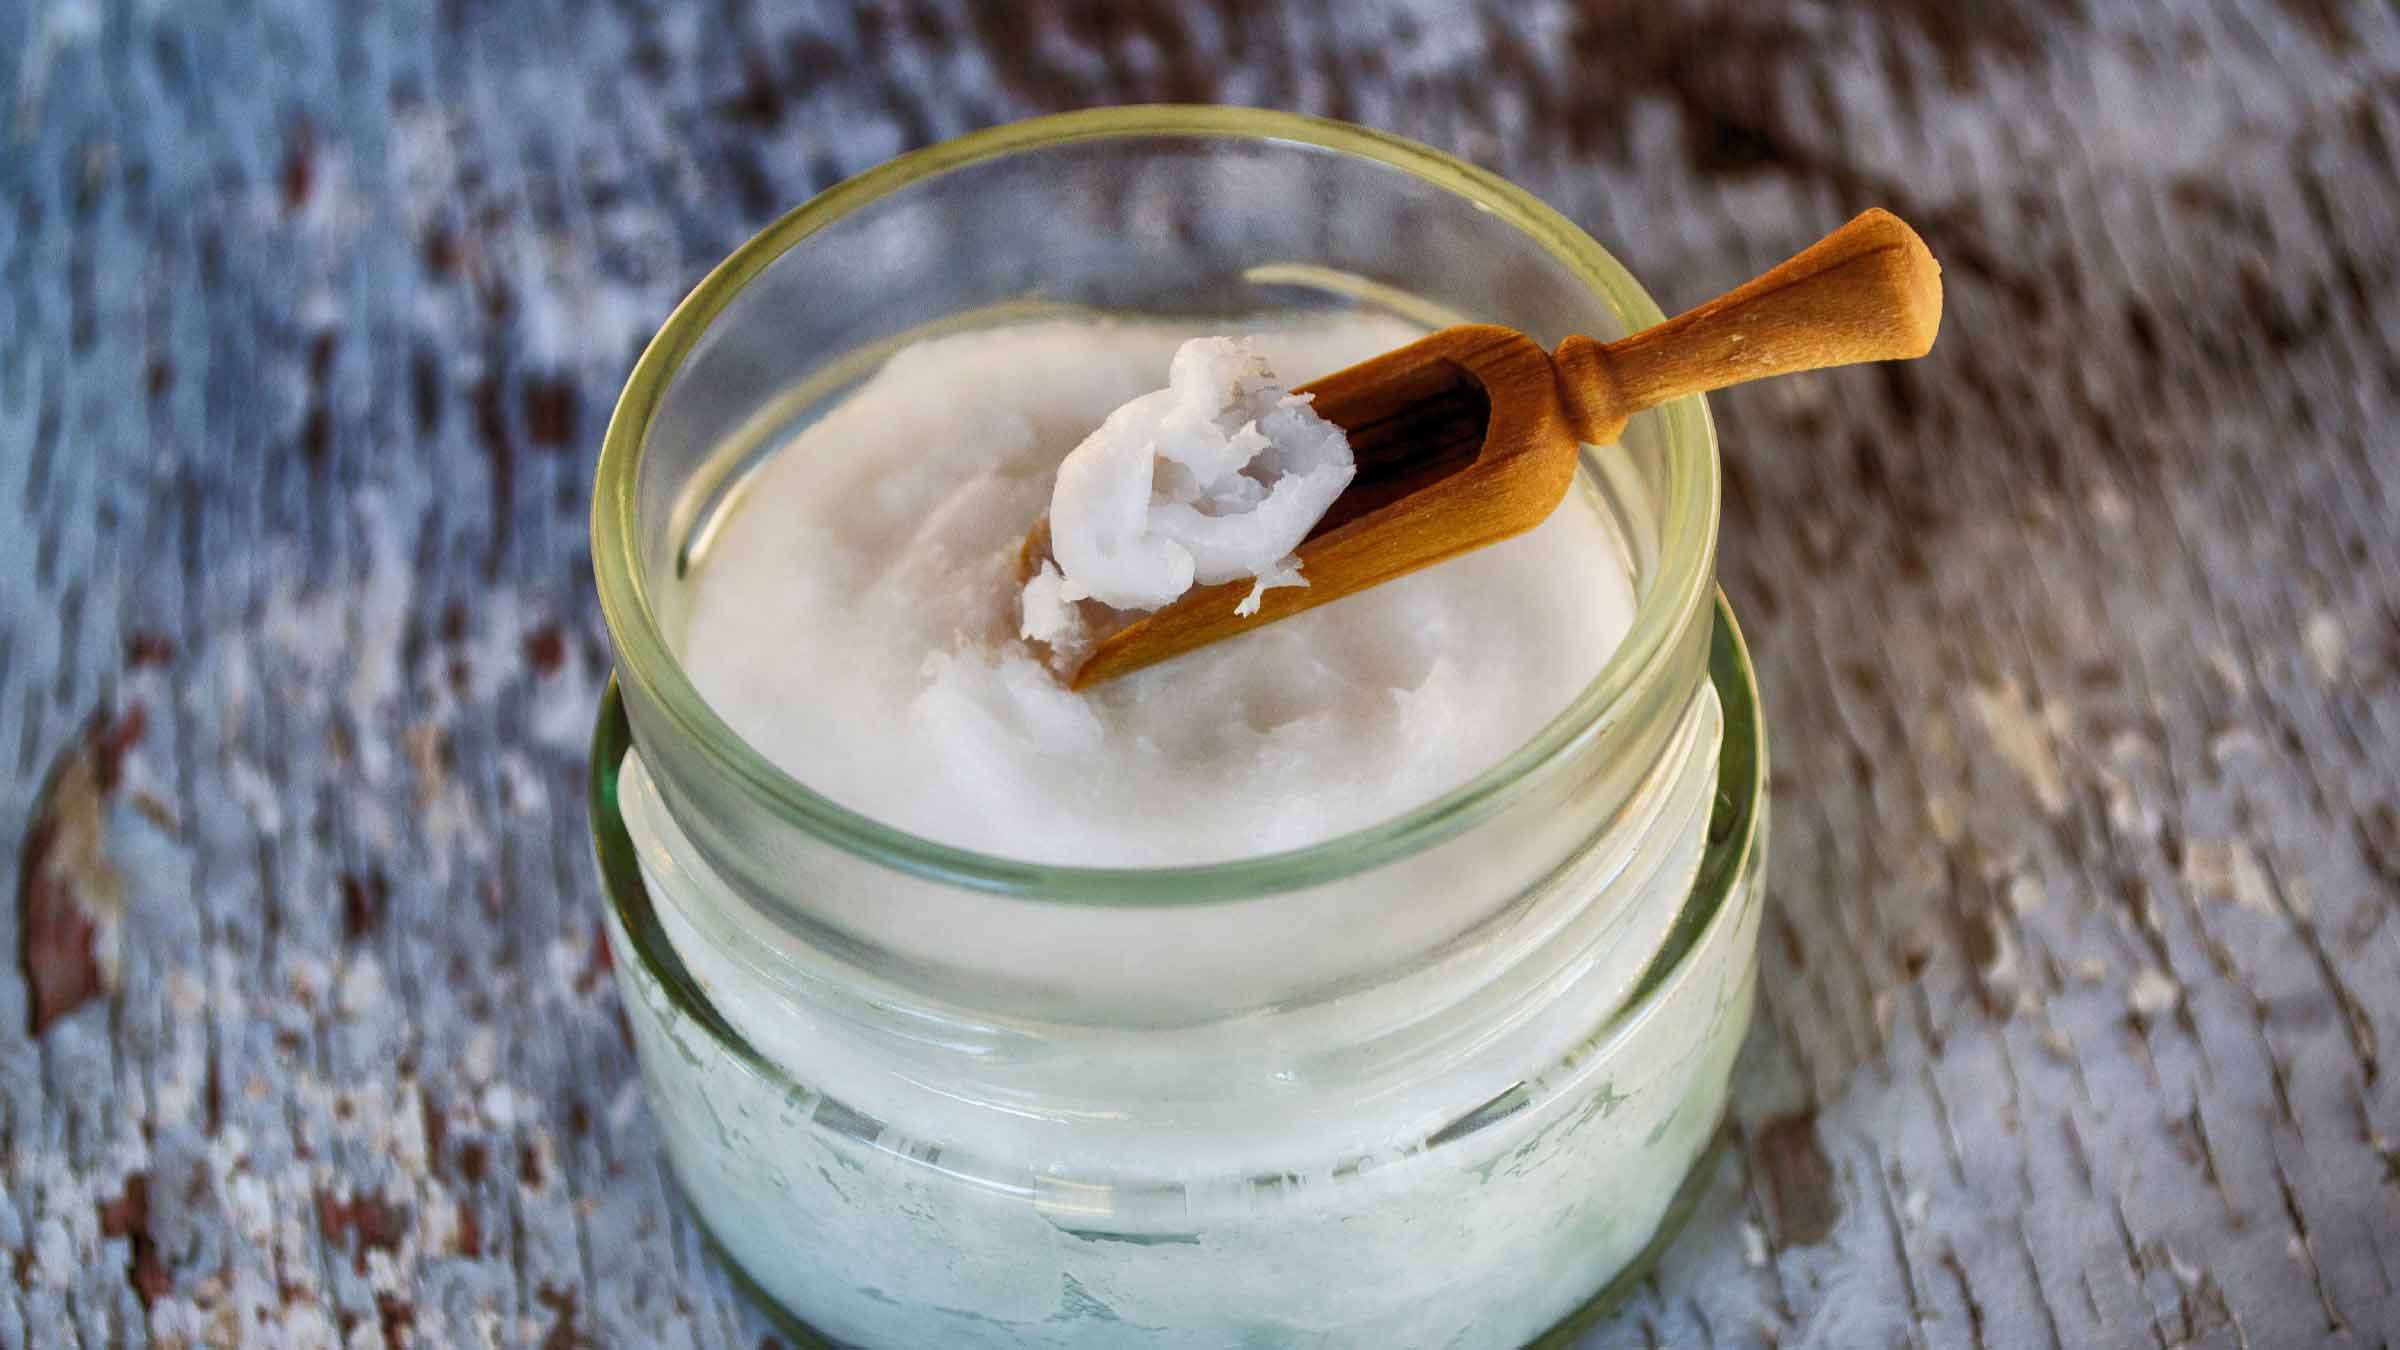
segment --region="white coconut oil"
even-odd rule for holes
[[[1086,866],[1166,866],[1282,852],[1387,820],[1454,788],[1523,744],[1593,679],[1630,624],[1634,597],[1621,547],[1596,509],[1565,509],[1533,534],[1186,656],[1167,670],[1069,693],[1020,638],[1017,541],[1051,503],[1060,459],[1120,410],[1137,414],[1166,381],[1179,344],[1207,330],[1158,322],[1059,321],[937,338],[902,350],[860,388],[756,470],[714,535],[689,587],[680,654],[700,692],[736,732],[809,787],[886,824],[940,842],[1024,860]],[[1273,369],[1301,382],[1421,336],[1396,318],[1363,315],[1259,326],[1247,337]],[[1142,570],[1120,555],[1107,570],[1095,545],[1063,557],[1070,581],[1088,574],[1116,607],[1156,608],[1194,582],[1190,551]],[[1322,484],[1285,479],[1295,514],[1274,557],[1292,548],[1347,481],[1348,450]],[[1105,533],[1064,518],[1053,537],[1063,546]],[[1231,579],[1257,560],[1233,555],[1203,580]],[[1109,495],[1059,492],[1062,506]],[[1148,495],[1148,458],[1132,458]]]

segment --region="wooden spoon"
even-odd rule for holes
[[[1551,356],[1523,332],[1491,325],[1458,325],[1302,386],[1318,413],[1346,430],[1358,474],[1296,552],[1308,586],[1268,589],[1251,617],[1233,612],[1253,587],[1250,578],[1196,589],[1099,640],[1067,683],[1077,691],[1529,530],[1561,503],[1576,473],[1582,445],[1614,443],[1633,413],[1684,396],[1775,375],[1839,365],[1922,356],[1933,344],[1942,307],[1938,265],[1914,230],[1888,212],[1872,208],[1795,256],[1734,291],[1613,343],[1570,335]],[[1035,524],[1020,552],[1020,570],[1029,577],[1050,554],[1047,517]]]

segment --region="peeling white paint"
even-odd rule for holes
[[[2319,678],[2329,686],[2341,681],[2346,658],[2348,639],[2343,625],[2337,616],[2329,611],[2318,610],[2308,616],[2303,629],[2303,642]]]
[[[1996,752],[2019,774],[2046,814],[2062,815],[2067,803],[2066,779],[2057,752],[2057,740],[2071,728],[2071,711],[2056,701],[2036,707],[2015,678],[2006,678],[1995,686],[1977,686],[1971,691],[1975,708]]]
[[[284,822],[281,805],[276,786],[258,766],[243,756],[236,755],[228,758],[226,765],[227,781],[235,799],[248,815],[259,833],[270,836],[281,834]]]
[[[378,1014],[384,1005],[386,994],[381,964],[372,954],[362,954],[351,959],[344,967],[336,997],[336,1006],[342,1015],[352,1019]]]
[[[2230,899],[2243,908],[2267,915],[2277,913],[2272,884],[2260,857],[2245,840],[2230,835],[2195,838],[2186,843],[2183,878],[2197,895],[2217,899]]]
[[[461,1070],[469,1083],[480,1085],[491,1082],[498,1066],[499,1046],[497,1033],[489,1025],[476,1028],[468,1037],[460,1064]]]
[[[2135,1012],[2147,1017],[2154,1017],[2174,1007],[2181,1001],[2183,994],[2180,984],[2170,975],[2154,967],[2145,967],[2136,974],[2127,991],[2127,1005]]]

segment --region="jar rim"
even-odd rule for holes
[[[1609,726],[1614,713],[1662,678],[1692,622],[1708,622],[1719,506],[1719,469],[1713,425],[1699,394],[1663,406],[1667,466],[1657,578],[1639,602],[1629,632],[1589,684],[1529,741],[1474,778],[1410,812],[1318,843],[1262,856],[1162,867],[1087,867],[1033,862],[949,845],[909,833],[835,802],[775,765],[734,731],[701,695],[659,626],[639,566],[637,487],[647,433],[669,384],[717,317],[777,258],[823,228],[894,192],[960,168],[1017,153],[1081,142],[1182,136],[1284,142],[1356,156],[1399,170],[1496,216],[1532,240],[1598,297],[1631,332],[1664,319],[1654,301],[1613,256],[1563,215],[1505,179],[1415,141],[1334,120],[1267,110],[1190,105],[1135,105],[1067,113],[1005,124],[912,151],[835,185],[779,218],[720,263],[679,303],[639,357],[607,425],[593,493],[592,550],[598,593],[617,657],[618,676],[771,816],[872,862],[954,886],[1051,902],[1131,906],[1245,900],[1353,874],[1414,854],[1491,816],[1549,764]]]

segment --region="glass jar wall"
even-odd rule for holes
[[[899,160],[802,207],[734,256],[684,303],[642,359],[610,429],[595,515],[595,555],[623,690],[595,746],[596,812],[621,980],[670,1157],[700,1219],[770,1299],[824,1333],[861,1344],[975,1346],[1180,1345],[1500,1345],[1526,1340],[1588,1301],[1648,1243],[1715,1125],[1749,1008],[1764,749],[1737,635],[1711,603],[1717,464],[1697,399],[1638,417],[1619,446],[1588,449],[1575,508],[1606,519],[1636,582],[1634,627],[1590,687],[1524,748],[1476,780],[1396,820],[1295,852],[1189,868],[1095,869],[1035,865],[948,848],[850,813],[765,761],[707,708],[676,661],[684,588],[705,562],[710,523],[738,505],[744,473],[896,346],[919,334],[1072,309],[1224,319],[1347,307],[1604,337],[1658,318],[1642,292],[1590,240],[1510,186],[1427,150],[1331,123],[1230,109],[1118,109],[1002,128]]]

